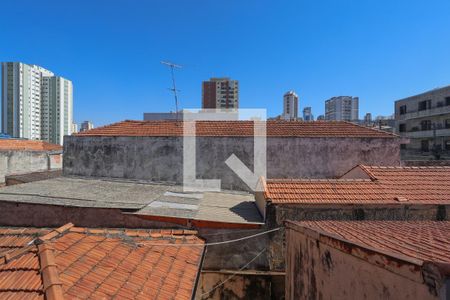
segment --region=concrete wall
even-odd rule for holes
[[[269,205],[266,210],[266,225],[268,229],[272,228],[283,227],[286,220],[296,221],[309,220],[450,220],[450,205],[404,205],[400,204],[387,206],[379,205],[309,205]],[[268,259],[271,270],[285,271],[285,234],[284,229],[272,234],[268,248]]]
[[[66,136],[64,146],[64,175],[100,176],[141,179],[182,183],[182,137],[110,137]],[[357,164],[362,163],[372,165],[400,165],[399,139],[393,138],[277,138],[269,137],[267,141],[267,178],[296,178],[300,177],[321,178],[329,178],[341,175]],[[249,168],[253,170],[253,138],[245,137],[197,137],[197,178],[222,179],[222,188],[231,189],[249,190],[245,183],[239,179],[229,167],[225,164],[225,160],[233,153],[245,163]]]
[[[394,259],[373,251],[366,251],[350,244],[343,244],[338,241],[327,242],[321,237],[313,237],[292,229],[287,229],[287,261],[286,284],[286,299],[292,300],[301,299],[422,299],[445,299],[445,286],[436,287],[427,280],[427,285],[422,275],[428,272],[417,265],[400,260]],[[437,278],[432,276],[428,278]]]
[[[46,152],[38,151],[18,151],[0,151],[0,185],[3,185],[5,182],[5,176],[13,174],[22,174],[53,169],[60,169],[62,166],[62,161],[61,154],[51,154],[51,155]]]

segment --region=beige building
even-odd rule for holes
[[[450,155],[450,85],[445,87],[428,91],[424,93],[399,100],[395,102],[396,133],[402,136],[410,139],[410,143],[402,146],[406,155],[413,155],[417,154],[426,155],[436,153]]]
[[[208,81],[204,81],[202,84],[202,108],[207,109],[235,109],[239,108],[239,84],[237,80],[233,80],[227,77],[223,78],[212,78]]]

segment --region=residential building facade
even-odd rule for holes
[[[44,140],[52,143],[63,144],[63,135],[70,135],[72,131],[71,127],[73,112],[73,93],[72,82],[59,76],[55,76],[53,72],[36,65],[30,65],[19,62],[4,62],[2,65],[2,132],[16,138],[23,138],[35,140]]]
[[[42,112],[41,125],[41,139],[53,143],[62,145],[64,136],[67,135],[71,135],[73,131],[73,89],[71,81],[59,76],[53,76],[49,77],[43,77],[42,85],[41,114]]]
[[[80,132],[86,131],[94,128],[94,124],[92,122],[88,121],[83,121],[85,122],[81,123],[80,130]]]
[[[293,91],[289,91],[283,95],[283,113],[282,118],[286,120],[294,120],[298,119],[298,106],[299,98],[297,94]]]
[[[422,154],[433,153],[450,154],[450,85],[445,87],[428,91],[424,93],[399,100],[395,102],[396,133],[404,137],[409,138],[410,143],[403,146],[403,151],[412,155],[420,153]]]
[[[2,132],[17,138],[23,138],[37,140],[41,139],[41,87],[44,76],[53,76],[53,73],[41,67],[34,65],[30,65],[18,62],[4,62],[2,65]]]
[[[202,108],[207,109],[239,109],[239,84],[237,80],[233,80],[227,77],[223,78],[212,78],[208,81],[204,81],[202,84]]]
[[[314,116],[312,115],[312,111],[311,107],[305,107],[303,110],[303,120],[306,121],[314,121]]]
[[[333,97],[328,100],[326,100],[325,105],[325,116],[326,120],[341,121],[357,121],[359,118],[359,98],[350,96],[340,96],[336,97]]]

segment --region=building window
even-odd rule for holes
[[[400,106],[399,111],[400,109],[400,115],[406,114],[406,105],[401,105],[403,106]]]
[[[400,124],[399,127],[399,132],[406,132],[406,124]]]
[[[427,140],[422,140],[421,143],[421,150],[424,152],[429,152],[429,141]]]
[[[421,129],[422,131],[431,130],[431,120],[425,120],[421,122]]]
[[[445,148],[446,150],[450,150],[450,140],[446,140],[448,141],[445,141]]]
[[[446,129],[450,128],[450,119],[446,119],[445,122],[445,127]]]
[[[424,100],[426,101],[422,101],[418,103],[418,110],[421,111],[426,110],[431,108],[431,100]]]
[[[406,148],[406,144],[400,144],[400,149],[405,150]]]
[[[445,104],[446,106],[450,106],[450,97],[446,97],[445,100]]]

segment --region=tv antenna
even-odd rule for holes
[[[178,65],[171,62],[165,61],[161,61],[161,64],[168,65],[166,66],[170,67],[171,72],[171,76],[173,85],[172,88],[168,88],[174,93],[176,112],[176,119],[178,122],[178,98],[177,91],[180,91],[176,89],[176,85],[175,81],[174,70],[176,68],[180,69],[183,67],[180,65]]]

